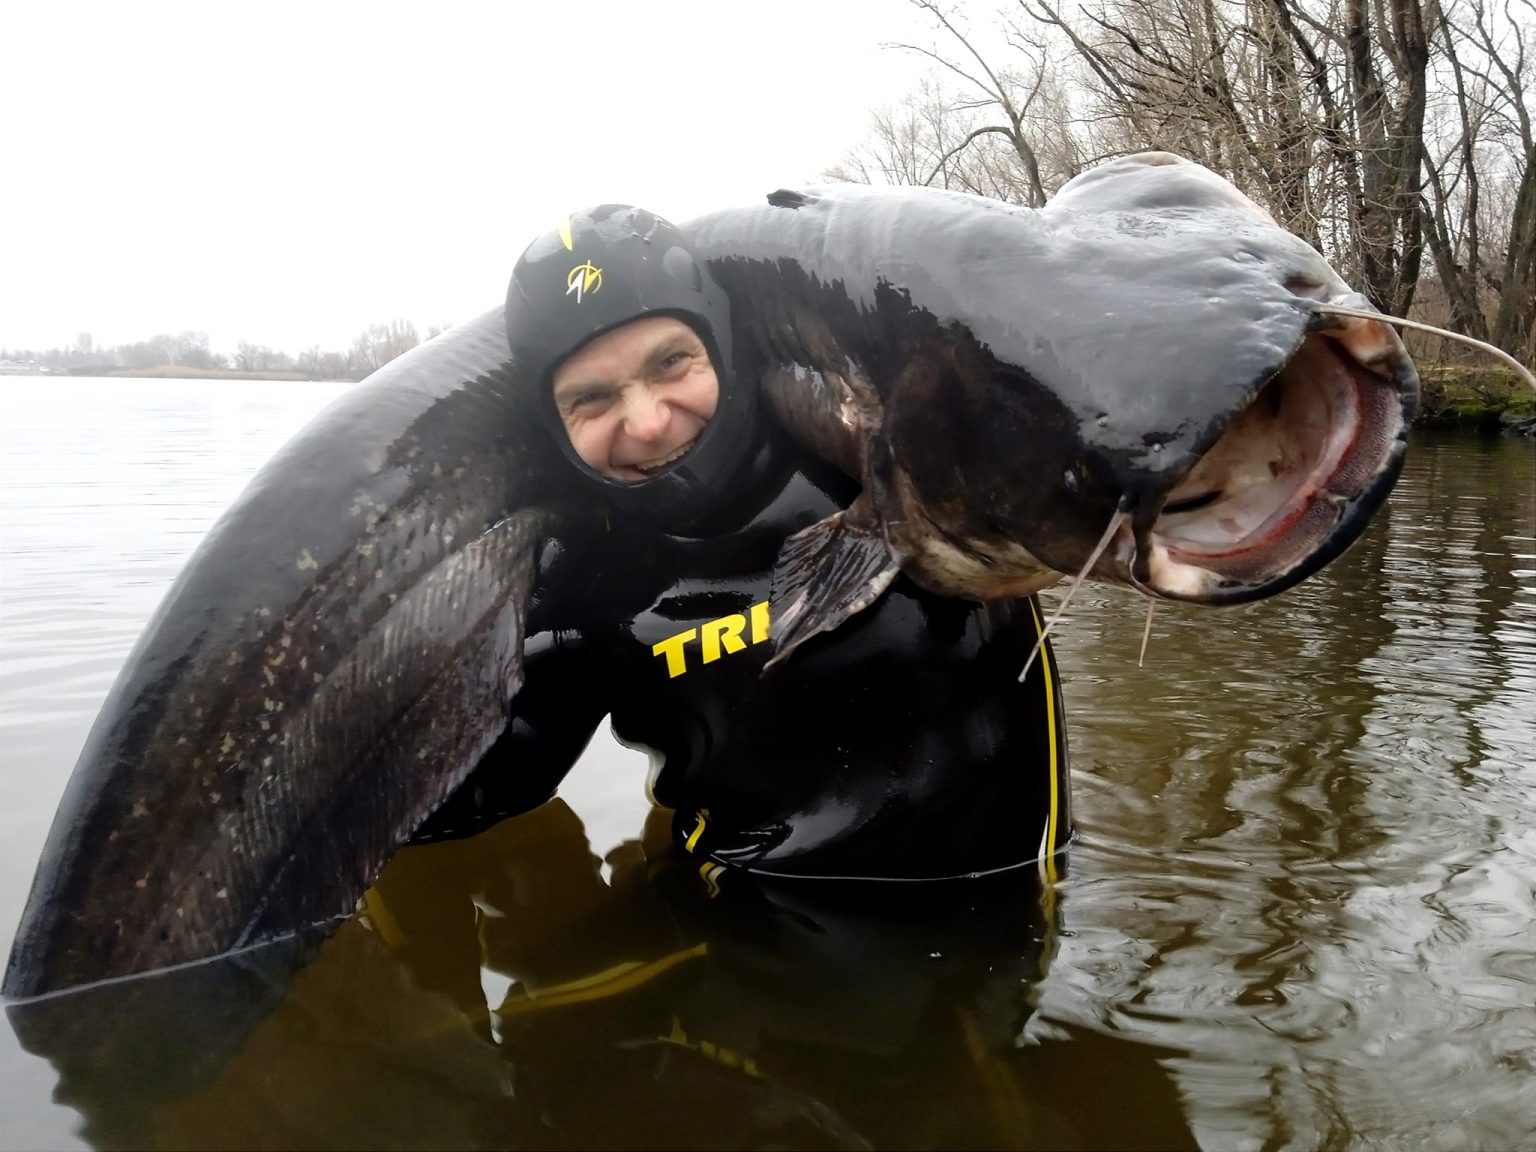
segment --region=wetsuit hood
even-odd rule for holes
[[[755,383],[739,380],[731,362],[732,336],[729,300],[675,226],[645,209],[609,204],[574,213],[564,223],[534,239],[516,264],[508,290],[505,317],[510,351],[530,386],[538,390],[534,406],[582,485],[594,499],[663,531],[685,534],[715,517],[747,480],[758,437],[759,399]],[[689,452],[664,472],[642,481],[626,481],[607,476],[580,460],[559,417],[552,390],[553,375],[562,362],[595,337],[648,314],[677,316],[695,330],[708,351],[720,386],[715,413]]]

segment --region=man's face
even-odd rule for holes
[[[679,460],[698,438],[715,412],[720,385],[704,344],[690,326],[675,317],[655,316],[638,319],[600,335],[563,361],[554,374],[553,389],[556,406],[570,442],[582,461],[604,475],[627,481],[641,481]]]

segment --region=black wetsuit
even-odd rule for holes
[[[606,714],[621,741],[652,750],[651,796],[674,812],[674,840],[702,861],[791,876],[914,880],[969,876],[1040,862],[1051,874],[1070,833],[1065,734],[1054,661],[1048,649],[1021,684],[1017,678],[1038,635],[1038,605],[1023,600],[986,606],[934,596],[900,577],[879,601],[828,635],[816,637],[767,674],[769,573],[788,535],[848,505],[858,486],[783,441],[764,447],[748,491],[697,539],[667,536],[600,515],[589,524],[563,528],[543,556],[529,620],[525,682],[507,733],[461,788],[417,833],[416,842],[472,833],[548,799]]]

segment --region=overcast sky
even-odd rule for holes
[[[54,348],[89,330],[101,347],[189,329],[208,332],[215,350],[231,351],[240,339],[297,352],[312,344],[342,349],[368,324],[403,316],[421,327],[467,320],[499,302],[516,255],[531,237],[573,208],[607,200],[637,202],[678,220],[815,178],[864,136],[872,109],[900,98],[924,71],[920,58],[879,45],[916,36],[931,42],[920,15],[902,0],[698,0],[460,3],[75,4],[37,1],[0,4],[0,346]]]

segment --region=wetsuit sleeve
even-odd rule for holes
[[[474,835],[502,820],[533,809],[548,800],[584,750],[607,711],[600,670],[590,651],[574,651],[546,643],[541,651],[531,641],[526,662],[525,684],[513,703],[512,716],[506,730],[455,793],[420,826],[409,842],[415,844]]]

